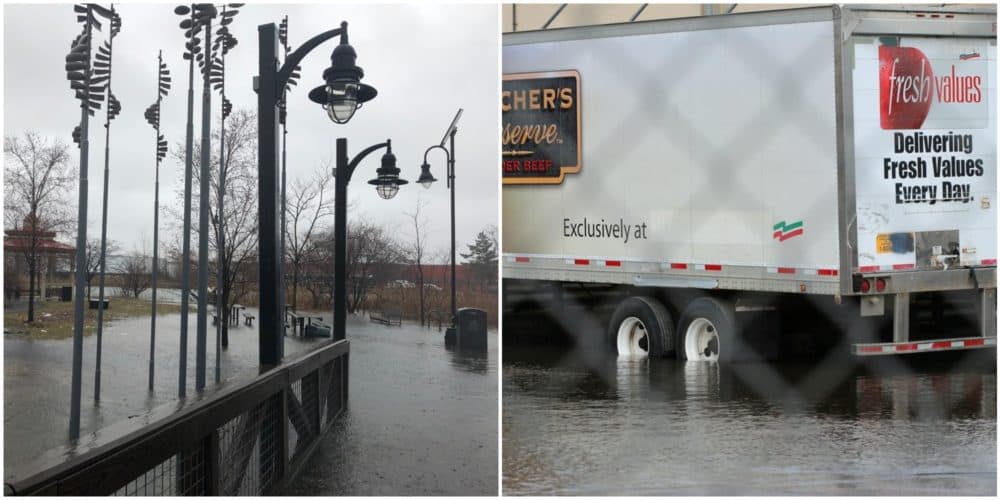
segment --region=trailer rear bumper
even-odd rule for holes
[[[907,342],[873,343],[860,343],[852,345],[852,354],[859,356],[867,356],[897,354],[906,354],[945,351],[990,348],[997,348],[997,337],[973,337]]]

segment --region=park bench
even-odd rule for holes
[[[90,299],[89,302],[89,309],[94,309],[94,310],[98,309],[100,301],[99,299]],[[103,304],[103,309],[105,310],[109,309],[109,299],[104,299]]]
[[[252,326],[255,316],[245,312],[244,317],[244,322],[246,326]]]
[[[402,315],[400,310],[396,309],[391,309],[389,310],[384,310],[378,313],[369,312],[369,318],[371,322],[377,323],[389,326],[401,326],[402,322]]]
[[[291,333],[293,336],[297,334],[297,331],[302,323],[303,318],[298,315],[294,311],[286,310],[286,314],[285,323],[286,328],[290,326],[291,328]]]

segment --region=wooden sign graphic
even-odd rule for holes
[[[501,102],[503,121],[501,133],[502,147],[501,168],[503,184],[560,184],[566,173],[579,173],[581,166],[581,143],[580,76],[576,70],[551,72],[510,74],[504,75]]]

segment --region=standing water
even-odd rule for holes
[[[554,347],[505,345],[503,353],[503,494],[514,495],[996,495],[996,351],[954,353],[946,364],[941,357],[876,359],[862,367],[847,359],[835,359],[811,365],[735,364],[728,366],[668,359],[622,358]]]
[[[348,338],[351,342],[349,389],[350,398],[345,412],[321,439],[316,450],[297,477],[279,495],[333,495],[367,496],[372,495],[449,495],[454,496],[497,495],[497,334],[491,330],[488,334],[488,352],[471,353],[452,350],[444,345],[444,334],[436,329],[424,329],[405,321],[402,327],[389,327],[363,322],[349,324]]]

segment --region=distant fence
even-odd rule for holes
[[[203,402],[83,454],[5,486],[7,495],[162,495],[177,496],[200,495],[268,495],[285,482],[309,455],[321,434],[344,410],[348,397],[349,341],[332,342]]]

